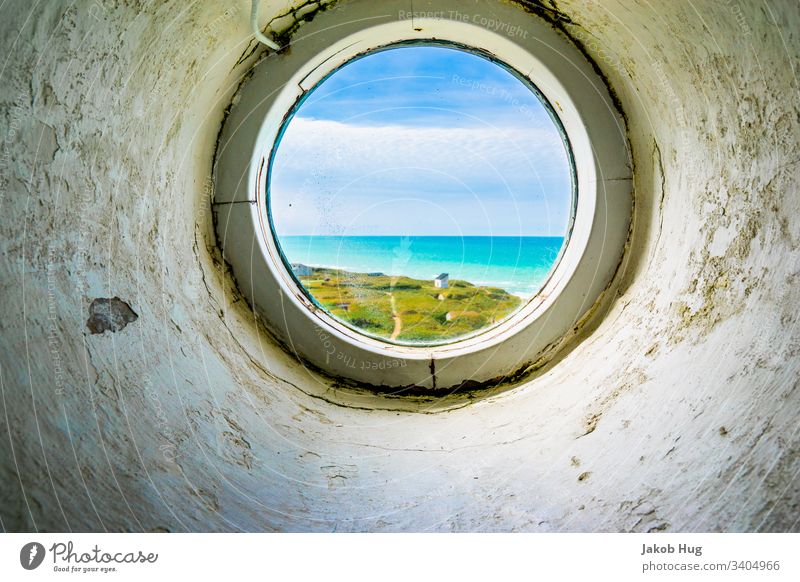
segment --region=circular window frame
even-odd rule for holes
[[[215,162],[215,217],[219,241],[241,290],[278,340],[303,360],[330,375],[382,389],[438,392],[495,382],[540,364],[593,310],[617,272],[628,236],[632,209],[632,177],[624,125],[605,84],[579,50],[543,20],[509,4],[480,0],[466,13],[456,0],[431,0],[435,11],[408,14],[406,2],[387,0],[381,3],[351,3],[345,14],[333,9],[307,23],[288,51],[270,55],[255,66],[248,81],[241,86],[222,131]],[[449,44],[487,56],[539,91],[543,103],[551,105],[564,130],[574,170],[574,211],[568,238],[547,281],[534,298],[501,323],[468,337],[437,345],[394,344],[365,335],[335,319],[310,299],[289,269],[272,231],[267,203],[268,169],[281,135],[301,99],[334,72],[362,54],[408,42]],[[507,34],[508,28],[481,26],[482,20],[468,15],[492,14],[494,22],[517,23],[518,34]]]
[[[515,319],[517,315],[542,294],[555,274],[571,239],[578,199],[577,174],[569,137],[554,107],[534,83],[520,72],[512,68],[508,64],[498,60],[485,50],[455,42],[436,39],[412,39],[379,46],[358,54],[331,70],[312,87],[304,92],[285,115],[268,157],[264,162],[266,173],[263,191],[257,183],[257,206],[265,206],[268,229],[264,234],[284,265],[283,280],[291,279],[296,289],[303,294],[316,307],[312,312],[324,325],[333,327],[346,334],[354,333],[374,342],[429,352],[433,348],[472,341],[485,334],[492,334],[508,326],[521,325]],[[570,183],[569,216],[559,252],[543,281],[533,295],[512,313],[495,323],[465,335],[450,339],[417,343],[390,340],[370,333],[337,318],[320,304],[292,271],[291,262],[283,251],[273,217],[271,202],[272,197],[271,182],[274,161],[284,135],[296,114],[307,98],[333,75],[343,68],[360,59],[385,51],[419,46],[426,47],[438,47],[463,51],[483,59],[505,70],[532,92],[542,105],[561,138],[567,160]],[[461,347],[469,350],[469,345],[465,343]]]

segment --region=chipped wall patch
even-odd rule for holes
[[[92,334],[101,334],[106,331],[117,332],[123,329],[129,324],[137,320],[138,316],[131,308],[128,304],[117,297],[111,298],[98,298],[93,300],[89,308],[90,315],[86,324]]]

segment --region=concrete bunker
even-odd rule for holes
[[[798,531],[798,510],[798,259],[800,202],[797,171],[799,15],[790,2],[662,4],[635,1],[484,2],[473,12],[443,2],[439,19],[464,20],[513,42],[544,26],[581,53],[623,118],[630,147],[635,205],[625,251],[601,297],[546,355],[499,387],[478,373],[452,396],[398,390],[390,383],[369,389],[298,361],[253,310],[219,249],[211,208],[215,185],[210,169],[227,107],[260,62],[275,75],[324,29],[326,17],[357,16],[380,2],[330,2],[262,2],[261,27],[282,49],[276,53],[261,46],[250,34],[245,3],[194,2],[177,13],[164,4],[14,4],[3,9],[8,66],[2,71],[4,125],[2,220],[2,339],[0,382],[3,396],[0,512],[4,529],[23,531]],[[139,318],[115,333],[91,334],[86,325],[92,300],[119,296]],[[395,378],[401,367],[372,360],[380,377]],[[439,378],[440,361],[424,360],[429,376]],[[228,206],[248,208],[243,198]]]

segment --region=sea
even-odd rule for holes
[[[450,279],[465,280],[475,285],[501,288],[512,294],[525,298],[533,296],[541,288],[559,255],[564,237],[430,236],[280,236],[279,241],[284,255],[290,263],[299,263],[314,267],[336,268],[353,272],[378,273],[393,276],[405,276],[417,279],[432,279],[442,273],[448,273]]]

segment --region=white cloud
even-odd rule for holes
[[[401,229],[411,230],[433,220],[428,216],[405,216],[397,199],[414,198],[421,202],[406,206],[417,213],[431,212],[431,204],[436,205],[463,229],[501,230],[519,226],[521,212],[529,222],[531,215],[542,217],[538,229],[552,231],[552,224],[564,222],[570,183],[566,157],[560,137],[554,128],[528,127],[441,127],[361,126],[326,120],[294,118],[283,138],[276,157],[271,187],[276,224],[294,232],[334,230],[345,221],[352,230],[354,216],[359,215],[366,221],[373,220],[363,208],[378,205],[394,209],[393,219]],[[373,230],[379,226],[365,223],[364,229]]]
[[[458,175],[472,176],[476,160],[505,173],[529,167],[552,168],[562,171],[566,168],[562,142],[554,128],[473,127],[467,128],[421,128],[397,126],[370,126],[350,125],[334,121],[294,118],[280,145],[280,163],[287,169],[307,171],[311,162],[328,166],[338,165],[340,171],[347,174],[361,174],[377,169],[409,167],[445,168],[458,171]]]

